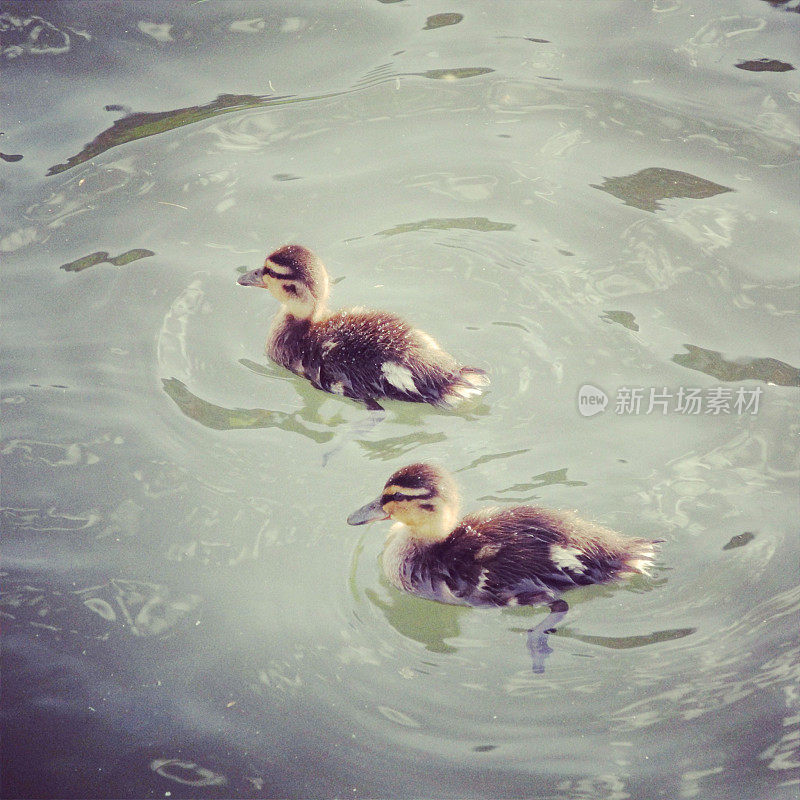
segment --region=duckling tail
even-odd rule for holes
[[[485,387],[489,385],[490,381],[485,371],[475,367],[461,367],[458,376],[442,393],[440,403],[447,407],[454,407],[466,400],[480,395]]]
[[[623,572],[631,574],[637,573],[652,577],[650,572],[655,558],[657,545],[665,540],[637,540],[635,545],[625,557]]]
[[[466,381],[475,387],[484,387],[490,385],[490,380],[486,371],[478,368],[470,367],[461,367],[461,377]]]

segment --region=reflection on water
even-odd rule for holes
[[[265,428],[273,427],[303,435],[317,442],[329,441],[333,436],[332,432],[314,430],[303,423],[303,418],[313,417],[308,408],[293,414],[263,409],[231,409],[212,404],[192,394],[182,382],[174,378],[162,379],[163,390],[178,406],[182,413],[205,426],[217,430]]]
[[[479,457],[460,469],[454,470],[455,473],[468,471],[477,467],[495,460],[500,460],[520,455],[529,452],[528,448],[500,453],[492,454],[487,454]]]
[[[439,230],[459,229],[483,231],[512,231],[516,226],[511,223],[496,222],[483,217],[449,219],[445,218],[427,219],[415,222],[398,225],[390,229],[378,232],[382,236],[390,236],[428,229]]]
[[[607,322],[618,324],[633,331],[639,331],[639,326],[635,320],[635,316],[630,312],[619,310],[607,310],[600,318]]]
[[[418,74],[423,77],[436,80],[450,81],[474,77],[494,72],[494,69],[483,67],[469,67],[467,68],[458,68],[429,70]]]
[[[423,644],[430,652],[447,653],[456,652],[457,648],[447,643],[447,639],[455,638],[460,635],[459,616],[471,612],[467,607],[434,603],[397,592],[393,592],[390,600],[383,599],[371,590],[367,590],[366,595],[372,604],[381,611],[389,625],[401,635]]]
[[[619,709],[613,716],[616,729],[621,731],[648,728],[665,719],[693,720],[740,702],[753,693],[772,687],[786,687],[800,679],[800,646],[795,642],[786,642],[770,652],[759,652],[743,645],[759,627],[780,625],[790,619],[797,620],[800,609],[800,587],[788,590],[765,602],[755,605],[740,618],[722,630],[695,632],[697,639],[713,639],[714,644],[686,675],[679,687],[664,685],[663,689],[657,688],[645,698]],[[800,708],[800,697],[786,697],[787,702],[796,713]],[[793,745],[795,752],[800,748],[800,737]]]
[[[37,586],[34,582],[19,582],[4,572],[4,589],[0,604],[0,616],[7,620],[7,627],[14,630],[32,628],[63,641],[90,639],[105,640],[115,633],[123,633],[137,637],[163,637],[189,625],[194,611],[201,602],[201,596],[193,593],[179,594],[160,584],[119,578],[111,579],[105,583],[67,590],[58,590],[46,585]]]
[[[498,183],[497,177],[493,175],[482,175],[466,176],[443,172],[438,172],[413,176],[404,184],[410,188],[423,188],[428,191],[458,200],[470,200],[475,201],[486,200],[495,194]],[[510,230],[514,227],[506,227],[502,224],[483,219],[461,219],[457,220],[440,220],[435,222],[443,229],[488,230]],[[432,219],[420,223],[413,223],[418,227],[395,231],[399,233],[432,228]],[[391,232],[383,231],[377,235],[391,235]]]
[[[11,529],[49,533],[76,531],[94,527],[100,520],[99,516],[92,512],[78,514],[58,512],[55,508],[15,508],[6,506],[0,509],[0,519]]]
[[[230,529],[246,528],[251,521],[252,511],[237,509],[222,517],[217,508],[202,506],[192,510],[186,522],[188,531],[185,537],[170,544],[164,555],[164,560],[178,562],[191,561],[204,567],[221,568],[229,568],[262,559],[266,548],[274,542],[275,536],[268,523],[263,524],[257,531],[254,537],[243,540],[229,533]]]
[[[214,772],[193,762],[189,762],[171,758],[159,758],[152,761],[150,765],[152,770],[161,776],[181,785],[196,787],[204,787],[223,786],[227,784],[227,780],[225,776]],[[253,788],[259,789],[262,787],[256,784]]]
[[[512,503],[523,503],[538,499],[542,496],[532,491],[546,486],[561,485],[570,487],[587,486],[586,482],[578,480],[572,480],[567,477],[567,467],[559,469],[548,471],[532,477],[529,482],[515,484],[506,488],[498,489],[496,495],[490,495],[479,497],[479,501],[491,501],[505,504]]]
[[[1,451],[3,455],[9,457],[8,461],[19,460],[22,464],[39,462],[52,467],[67,467],[97,464],[100,460],[97,454],[90,449],[94,444],[103,444],[109,442],[109,437],[101,437],[89,443],[73,443],[67,444],[21,439],[7,441]]]
[[[798,0],[763,0],[772,6],[791,12],[800,13],[800,4],[798,4]]]
[[[720,352],[713,351],[689,344],[683,344],[688,353],[673,355],[672,360],[679,365],[702,372],[722,381],[733,382],[748,380],[758,380],[783,386],[800,386],[800,369],[773,358],[743,358],[733,361],[724,358]]]
[[[60,269],[70,272],[79,272],[101,263],[108,263],[114,266],[123,266],[137,260],[156,255],[153,251],[139,248],[127,251],[115,257],[110,257],[108,252],[104,251],[99,251],[80,258],[74,261],[61,265]]]
[[[664,168],[652,168],[642,170],[632,175],[610,178],[605,178],[602,185],[591,185],[620,199],[627,205],[654,212],[665,208],[657,201],[670,198],[687,198],[700,199],[735,190],[688,173]]]
[[[221,94],[213,101],[204,105],[153,113],[141,112],[133,113],[115,121],[112,126],[99,134],[77,154],[68,158],[66,162],[49,167],[48,175],[55,175],[86,162],[110,149],[135,140],[163,133],[186,125],[190,125],[216,116],[248,108],[292,101],[285,97],[262,97],[250,95]]]
[[[88,161],[106,151],[133,141],[164,133],[184,126],[191,125],[222,115],[254,108],[265,108],[334,97],[336,92],[314,96],[296,97],[289,96],[220,94],[214,101],[201,105],[158,112],[132,112],[114,122],[111,127],[101,132],[78,153],[69,157],[65,163],[52,165],[47,172],[48,176],[56,175]],[[495,71],[484,67],[464,67],[460,68],[429,70],[421,73],[410,73],[428,79],[452,81],[484,75]],[[398,78],[402,75],[398,73],[394,75],[386,75],[385,79]]]
[[[427,19],[423,30],[432,30],[438,28],[456,24],[462,21],[464,17],[462,14],[450,12],[452,13],[443,13],[431,15]]]
[[[722,549],[727,550],[733,549],[747,545],[750,542],[755,538],[755,534],[752,532],[746,532],[732,536],[728,543],[724,545]]]
[[[0,53],[4,59],[15,59],[25,55],[58,55],[70,51],[72,39],[70,34],[79,40],[90,41],[91,37],[87,31],[60,30],[49,21],[38,15],[25,16],[23,12],[20,16],[4,11],[0,16],[0,33],[2,33],[2,46]]]
[[[337,434],[331,429],[345,427],[340,444],[327,454],[326,460],[354,437],[367,457],[386,461],[407,455],[419,447],[432,445],[446,440],[444,433],[415,431],[401,436],[365,439],[375,428],[375,422],[365,415],[362,420],[348,421],[337,414],[324,418],[319,412],[327,397],[312,388],[307,390],[303,381],[298,380],[296,387],[304,402],[302,409],[292,413],[258,409],[228,408],[216,405],[197,397],[178,378],[162,379],[163,390],[177,405],[183,414],[206,427],[217,430],[238,430],[268,428],[275,428],[299,434],[317,443],[332,441]],[[486,406],[479,406],[461,414],[466,418],[487,414]],[[403,419],[406,425],[424,412],[402,414],[402,409],[396,420]],[[398,404],[386,403],[390,409]],[[262,368],[253,370],[270,373]]]
[[[399,437],[392,437],[374,441],[361,441],[361,446],[367,457],[387,461],[393,461],[402,458],[409,458],[411,452],[420,447],[425,447],[446,441],[446,436],[440,432],[415,432]]]
[[[789,63],[780,61],[775,59],[763,58],[755,60],[742,62],[733,65],[737,68],[754,72],[761,72],[765,71],[772,72],[784,72],[793,70],[796,68]]]
[[[735,518],[749,507],[757,519],[762,512],[761,506],[753,500],[771,495],[779,495],[796,481],[799,474],[795,451],[783,452],[768,443],[763,434],[744,430],[704,453],[696,448],[664,465],[664,474],[645,491],[646,502],[663,522],[688,534],[700,535],[720,519]],[[750,553],[749,563],[754,578],[768,564],[775,551],[776,543],[770,540],[763,540],[764,551]]]
[[[627,17],[596,3],[564,15],[563,4],[396,3],[282,4],[231,2],[110,4],[101,15],[91,3],[38,4],[0,13],[8,120],[2,134],[6,223],[0,239],[4,270],[2,576],[4,793],[19,796],[434,797],[781,799],[794,795],[798,756],[797,432],[797,126],[796,1],[771,0],[723,9],[711,0],[640,2]],[[668,538],[655,578],[573,595],[544,676],[532,674],[523,634],[545,609],[495,613],[430,603],[387,587],[377,564],[383,530],[356,540],[344,520],[366,488],[379,486],[375,465],[431,459],[463,473],[465,506],[526,502],[579,509],[621,531]],[[457,414],[396,403],[370,431],[360,405],[322,393],[259,355],[274,307],[235,292],[236,269],[261,259],[272,243],[295,240],[326,251],[340,269],[342,302],[392,309],[419,321],[493,375],[492,392],[483,403]],[[757,414],[581,417],[575,409],[579,386],[679,386],[686,381],[753,382],[761,395]],[[338,457],[323,471],[319,459],[339,441]]]
[[[693,634],[698,630],[694,628],[685,628],[656,631],[649,634],[623,637],[614,637],[594,636],[574,633],[568,629],[557,631],[555,635],[568,636],[586,643],[612,649],[626,649],[644,647],[650,645],[682,638]]]

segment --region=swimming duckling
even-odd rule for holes
[[[529,633],[528,642],[535,672],[543,672],[543,659],[551,651],[546,642],[547,633],[565,616],[568,606],[559,596],[568,589],[584,585],[608,582],[638,573],[649,574],[658,540],[627,538],[611,530],[582,520],[572,513],[529,506],[485,509],[471,514],[458,521],[459,495],[454,479],[442,468],[419,462],[400,469],[389,478],[378,498],[351,514],[346,521],[353,526],[390,518],[396,521],[387,536],[382,555],[382,568],[389,581],[398,589],[438,602],[487,607],[548,604],[552,613]]]
[[[308,380],[318,389],[365,402],[368,408],[380,411],[379,398],[429,403],[441,407],[452,408],[465,399],[478,395],[489,382],[484,370],[462,366],[427,334],[412,327],[394,314],[355,308],[332,312],[325,307],[329,290],[329,279],[322,261],[304,246],[287,244],[268,256],[263,267],[244,274],[238,280],[239,285],[266,288],[283,304],[271,327],[266,344],[267,354],[276,362]]]

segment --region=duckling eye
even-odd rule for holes
[[[422,503],[418,506],[422,509],[428,511],[433,511],[434,509],[434,505],[429,503]]]
[[[382,506],[390,502],[405,502],[411,499],[405,495],[399,492],[396,492],[392,494],[384,494],[381,499]]]
[[[292,284],[283,284],[283,288],[287,293],[295,295],[298,293],[297,287]]]

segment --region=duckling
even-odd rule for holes
[[[453,408],[466,399],[478,395],[489,382],[484,370],[462,366],[428,334],[414,328],[394,314],[357,308],[330,312],[326,305],[329,292],[329,279],[322,261],[307,248],[295,244],[281,247],[267,257],[263,267],[244,274],[237,281],[241,285],[268,289],[282,304],[268,335],[265,351],[274,361],[310,381],[316,388],[364,402],[370,410],[382,410],[378,398],[427,403],[444,408]]]
[[[528,632],[528,647],[532,655],[534,672],[544,672],[544,659],[551,651],[545,640],[555,624],[563,619],[569,607],[559,596],[569,589],[587,584],[606,583],[639,573],[648,575],[659,540],[625,537],[609,529],[582,520],[572,513],[529,506],[483,509],[459,520],[459,493],[453,478],[442,468],[423,462],[398,469],[389,479],[377,499],[352,513],[346,521],[351,525],[360,525],[376,520],[395,519],[382,552],[382,568],[390,583],[399,589],[430,600],[481,607],[549,604],[551,613],[542,623]]]

